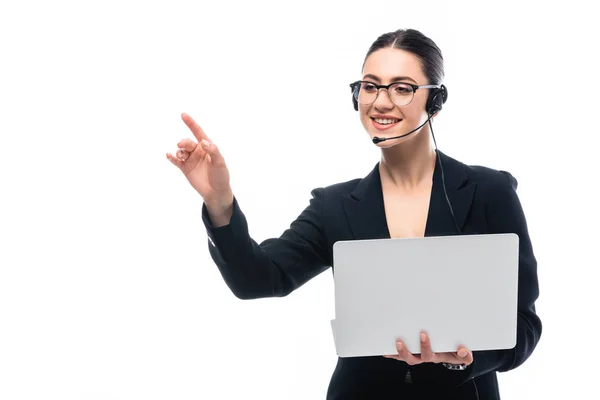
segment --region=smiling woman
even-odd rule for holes
[[[327,399],[431,398],[496,400],[500,398],[496,373],[513,369],[525,363],[536,347],[542,333],[542,324],[535,311],[535,302],[539,294],[536,263],[524,214],[516,191],[517,181],[510,173],[480,166],[469,166],[434,149],[433,122],[449,95],[443,83],[444,74],[442,53],[432,40],[415,30],[407,29],[383,34],[373,44],[366,55],[360,80],[351,84],[353,104],[368,135],[381,150],[381,159],[366,177],[312,190],[311,202],[280,236],[257,243],[250,237],[246,219],[231,188],[228,168],[217,146],[189,115],[181,116],[196,138],[179,141],[177,157],[167,153],[167,158],[179,168],[204,201],[202,215],[208,235],[210,253],[230,289],[239,299],[285,296],[332,266],[332,247],[336,241],[384,238],[398,238],[483,233],[516,233],[519,237],[519,270],[517,344],[514,349],[473,352],[462,346],[450,353],[434,353],[427,332],[415,332],[421,339],[420,355],[410,354],[402,342],[397,343],[397,354],[373,357],[339,358],[328,389]]]

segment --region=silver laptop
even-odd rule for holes
[[[335,294],[335,319],[331,321],[336,351],[340,357],[372,356],[397,353],[395,340],[402,339],[411,353],[420,353],[419,335],[422,330],[428,332],[433,352],[455,352],[461,344],[473,351],[513,348],[516,344],[519,240],[517,234],[487,234],[416,238],[339,241],[333,245],[333,259]]]

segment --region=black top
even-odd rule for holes
[[[405,362],[379,357],[339,358],[327,392],[327,400],[429,398],[430,392],[443,393],[443,399],[500,400],[496,374],[516,368],[528,359],[539,341],[542,330],[541,319],[536,315],[534,303],[539,295],[537,266],[528,232],[526,220],[516,191],[517,181],[510,173],[479,166],[468,166],[438,151],[443,164],[447,192],[462,234],[514,233],[519,236],[519,269],[517,343],[513,350],[473,351],[474,361],[465,371],[451,371],[440,364],[426,363],[410,367],[412,383],[404,382],[409,367]],[[312,190],[311,202],[281,235],[258,244],[249,236],[247,222],[235,197],[232,217],[228,225],[216,228],[212,226],[204,204],[202,214],[208,235],[210,253],[230,289],[239,299],[250,299],[285,296],[325,270],[332,266],[332,246],[336,241],[384,238],[390,238],[386,220],[378,163],[367,177]],[[425,236],[439,236],[458,234],[444,195],[439,165],[436,161]]]

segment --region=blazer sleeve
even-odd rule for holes
[[[516,368],[524,363],[531,355],[539,342],[542,331],[542,323],[535,309],[535,302],[539,295],[537,265],[528,231],[526,219],[519,199],[516,192],[518,182],[509,172],[500,171],[500,183],[496,183],[489,189],[486,204],[486,216],[489,233],[516,233],[519,237],[519,255],[517,329],[517,342],[515,348],[506,350],[478,351],[473,351],[473,362],[465,371],[452,371],[438,364],[422,364],[416,366],[413,381],[432,381],[457,385],[463,384],[468,380],[492,371],[505,372]]]
[[[322,208],[324,193],[324,188],[318,188],[311,191],[312,197],[309,204],[282,234],[279,238],[268,239],[259,244],[249,236],[247,221],[235,197],[233,203],[233,213],[229,224],[221,227],[214,227],[210,220],[206,205],[202,205],[202,219],[207,231],[209,243],[209,251],[224,280],[235,296],[241,299],[253,299],[269,297],[281,297],[285,296],[328,268],[330,265],[323,225]]]

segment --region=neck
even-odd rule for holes
[[[436,154],[432,144],[429,127],[425,125],[416,136],[407,141],[388,148],[382,149],[382,153],[380,167],[380,173],[390,180],[397,187],[404,190],[412,190],[424,184],[430,184],[434,173],[436,158]]]

